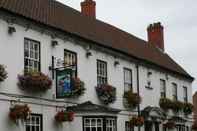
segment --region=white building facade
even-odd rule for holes
[[[0,128],[4,131],[9,131],[13,130],[18,131],[85,131],[130,131],[134,130],[149,131],[161,131],[165,130],[190,131],[192,124],[192,115],[186,115],[182,112],[175,113],[170,110],[165,112],[160,108],[159,102],[161,97],[168,98],[172,100],[176,97],[177,100],[184,102],[192,102],[192,78],[157,67],[140,60],[133,58],[126,54],[117,51],[113,49],[103,47],[92,42],[81,39],[53,28],[49,28],[41,24],[8,12],[1,8],[0,15],[0,64],[4,65],[8,74],[6,79],[0,83],[0,117]],[[32,69],[43,73],[49,77],[52,81],[51,90],[35,92],[21,89],[18,84],[18,75],[22,75],[26,69]],[[63,89],[58,90],[58,85],[57,72],[66,70],[72,71],[71,77],[75,76],[84,82],[85,91],[83,95],[72,98],[62,96],[61,91],[66,91]],[[100,100],[95,89],[98,83],[106,83],[116,88],[116,98],[113,103],[105,104]],[[18,104],[22,105],[27,103],[31,111],[30,119],[26,120],[19,119],[15,122],[9,118],[10,107]],[[137,108],[128,108],[124,106],[124,91],[131,90],[135,93],[139,93],[142,101]],[[75,113],[73,122],[55,122],[55,116],[59,111],[71,109]],[[129,120],[136,115],[143,115],[144,110],[149,108],[147,119],[144,115],[145,123],[139,127],[130,127]],[[164,128],[163,124],[173,117],[177,118],[175,129],[170,129]],[[70,62],[73,67],[66,67]],[[8,32],[12,28],[14,28],[12,32]],[[151,124],[145,122],[151,120]],[[130,87],[133,89],[128,89]]]

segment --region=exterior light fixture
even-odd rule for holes
[[[14,26],[8,26],[8,34],[10,34],[10,35],[16,32],[16,30]]]

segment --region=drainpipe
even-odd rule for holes
[[[139,84],[139,65],[138,61],[136,65],[137,77],[137,93],[140,97],[140,90],[139,87],[140,89]],[[137,108],[138,112],[138,116],[140,116],[141,112],[140,114],[140,104],[138,104]],[[138,131],[141,131],[141,129],[139,125],[138,127]]]

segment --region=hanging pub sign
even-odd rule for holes
[[[70,95],[72,92],[72,70],[70,69],[66,69],[62,70],[57,70],[56,73],[56,85],[57,89],[56,96],[59,97],[64,97]]]

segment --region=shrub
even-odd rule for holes
[[[50,89],[52,85],[52,81],[49,77],[44,74],[40,72],[28,72],[30,73],[26,73],[23,75],[18,75],[18,80],[19,80],[18,84],[20,88],[21,87],[23,89],[28,89],[36,91],[44,91]]]
[[[116,99],[116,88],[112,86],[107,84],[102,84],[104,85],[100,85],[96,87],[96,91],[98,96],[101,101],[105,104],[113,103]]]

